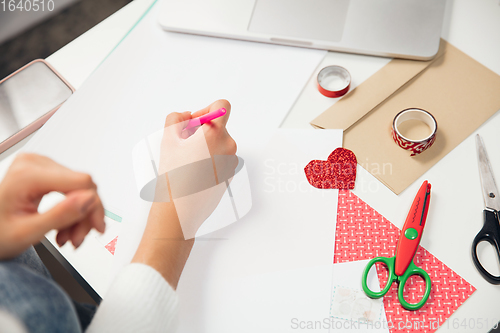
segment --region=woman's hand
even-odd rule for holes
[[[96,186],[89,175],[72,171],[56,163],[49,158],[33,154],[21,154],[13,162],[0,185],[0,260],[11,259],[25,251],[30,245],[38,243],[49,230],[58,229],[57,242],[61,246],[70,239],[75,247],[80,246],[89,231],[94,228],[101,232],[105,230],[104,217],[104,209],[97,193]],[[43,196],[51,191],[56,191],[66,194],[66,199],[42,215],[38,213],[38,206]]]
[[[158,270],[175,289],[194,242],[193,238],[199,227],[217,206],[237,165],[236,144],[225,128],[232,108],[227,100],[220,100],[197,112],[172,113],[166,119],[160,154],[159,178],[165,176],[170,198],[169,202],[153,202],[146,228],[142,239],[133,261],[146,264]],[[223,107],[227,110],[226,115],[188,132],[184,130],[189,120]],[[165,197],[162,193],[158,197]]]
[[[231,106],[226,100],[220,100],[193,114],[186,112],[181,114],[173,113],[168,116],[165,123],[165,128],[162,139],[159,168],[160,181],[166,185],[156,187],[157,193],[162,199],[166,197],[165,193],[170,195],[168,201],[173,202],[185,239],[194,238],[196,233],[203,222],[208,218],[218,205],[232,178],[238,162],[236,155],[236,143],[229,134],[226,128]],[[184,130],[189,120],[220,108],[225,108],[227,112],[224,116],[216,119],[196,129]],[[166,200],[156,200],[161,202]]]

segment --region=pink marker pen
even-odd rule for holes
[[[195,118],[191,119],[185,129],[190,129],[195,127],[200,126],[208,122],[225,115],[226,113],[227,112],[225,108],[220,108],[220,109],[210,112],[197,118]]]

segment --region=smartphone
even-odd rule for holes
[[[31,62],[10,75],[4,79],[0,81],[0,154],[32,133],[42,126],[54,113],[73,93],[74,89],[49,63],[42,59],[38,59]]]

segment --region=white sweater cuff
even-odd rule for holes
[[[127,266],[120,272],[99,307],[89,327],[86,332],[174,332],[176,327],[178,298],[174,290],[156,270],[146,265],[134,263]]]

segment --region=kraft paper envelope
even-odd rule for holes
[[[311,122],[315,128],[344,129],[344,147],[350,149],[356,154],[358,163],[396,193],[400,193],[460,143],[496,112],[500,109],[500,77],[496,74],[450,44],[441,39],[440,51],[433,60],[426,62],[394,59]],[[410,158],[410,153],[396,145],[391,136],[391,127],[395,115],[402,110],[413,107],[424,109],[434,115],[438,124],[436,140],[431,147],[419,155]]]

